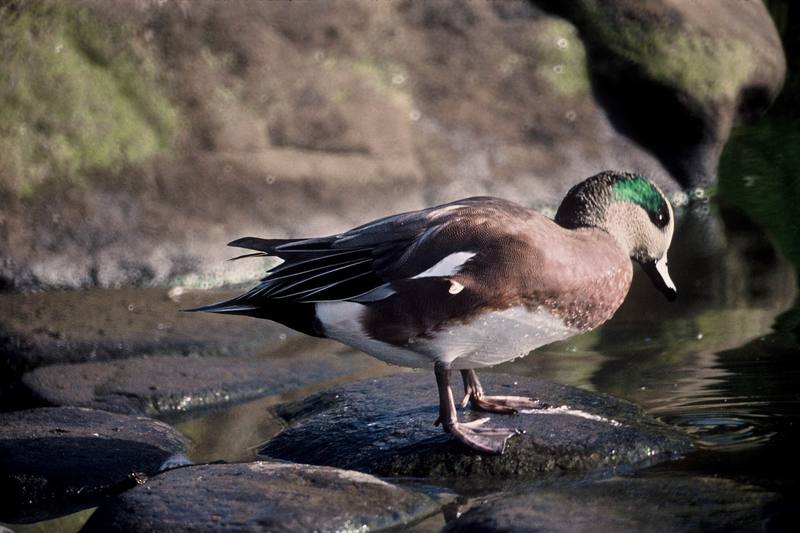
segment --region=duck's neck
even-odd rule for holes
[[[635,235],[630,223],[631,217],[626,211],[626,204],[618,203],[608,203],[601,201],[588,203],[572,204],[567,197],[556,213],[555,222],[566,229],[575,230],[582,228],[595,228],[604,231],[610,235],[628,257],[632,257],[635,253]]]

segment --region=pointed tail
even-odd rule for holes
[[[242,303],[241,301],[229,300],[214,304],[197,307],[195,308],[183,309],[180,311],[189,312],[206,312],[228,314],[249,314],[258,309],[256,306],[249,304]]]

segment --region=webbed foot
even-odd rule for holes
[[[484,418],[473,422],[463,423],[454,423],[444,426],[445,431],[449,432],[459,441],[469,447],[484,453],[493,454],[502,454],[505,450],[508,439],[523,432],[519,429],[483,427],[481,426],[490,419]]]
[[[520,396],[486,396],[483,391],[482,387],[474,370],[470,369],[461,371],[464,384],[465,396],[461,404],[462,407],[466,407],[469,403],[473,409],[488,412],[502,414],[517,414],[520,410],[529,409],[546,409],[549,405],[537,399]]]
[[[435,372],[439,394],[439,416],[434,425],[442,424],[445,431],[453,435],[458,441],[471,448],[487,454],[502,454],[506,447],[506,443],[510,437],[523,433],[519,429],[483,427],[490,418],[483,418],[469,422],[459,423],[457,419],[450,383],[450,370],[449,365],[439,362],[435,363]]]
[[[463,408],[469,403],[473,409],[487,412],[503,414],[517,414],[519,411],[529,409],[547,409],[549,405],[537,399],[519,396],[479,396],[472,394],[467,394],[461,404]]]

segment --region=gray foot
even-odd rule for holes
[[[520,430],[507,428],[496,428],[482,427],[489,419],[485,418],[465,423],[458,423],[455,405],[450,385],[451,371],[449,364],[437,361],[434,368],[439,396],[439,415],[434,425],[442,424],[445,431],[453,435],[458,441],[471,448],[487,454],[502,454],[505,449],[507,440],[512,436],[522,433]]]
[[[549,405],[537,399],[519,396],[479,396],[475,394],[467,394],[462,403],[463,408],[469,403],[474,409],[487,412],[503,414],[517,414],[520,410],[531,409],[544,409],[549,407]]]
[[[490,418],[484,418],[467,423],[459,423],[445,424],[443,429],[453,435],[457,440],[471,448],[484,453],[497,455],[502,454],[505,450],[508,439],[523,432],[521,430],[508,428],[498,428],[482,427]]]
[[[464,384],[465,396],[461,404],[464,408],[469,402],[473,409],[488,412],[502,414],[515,414],[524,409],[541,409],[549,407],[549,405],[536,399],[527,397],[517,396],[486,396],[483,391],[482,387],[474,370],[469,369],[461,371]]]

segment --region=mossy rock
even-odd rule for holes
[[[0,168],[0,186],[24,195],[32,193],[36,186],[49,178],[60,177],[79,183],[85,183],[87,173],[106,170],[117,171],[127,164],[140,162],[168,149],[174,140],[178,126],[178,113],[160,84],[160,70],[153,53],[131,28],[103,20],[74,4],[45,1],[9,3],[0,8],[0,22],[4,30],[0,40],[4,61],[4,73],[11,81],[0,86],[0,150],[4,155]]]

